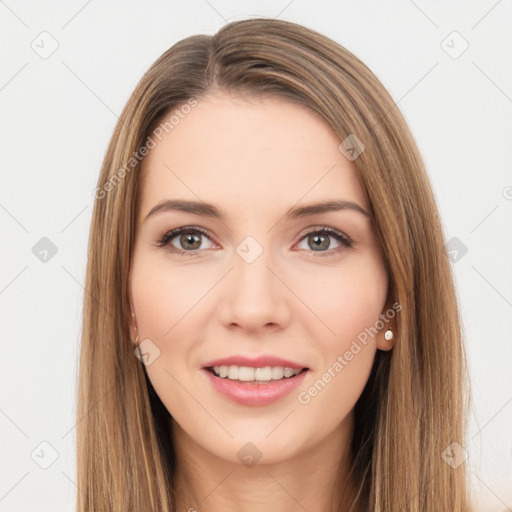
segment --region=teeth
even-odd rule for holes
[[[223,365],[221,366],[214,366],[213,371],[218,377],[225,378],[232,380],[236,380],[249,382],[253,381],[260,382],[268,382],[272,380],[279,380],[285,378],[289,378],[298,374],[303,370],[299,369],[294,369],[287,367],[271,367],[255,368],[232,365],[230,366]]]
[[[256,368],[254,372],[254,379],[260,381],[268,381],[272,380],[272,368],[270,367],[265,367],[263,368]]]
[[[238,379],[239,369],[238,367],[234,366],[229,366],[228,371],[228,375],[226,376],[230,379],[234,379],[234,380]]]
[[[295,374],[295,371],[291,368],[285,367],[283,373],[284,377],[290,377]]]
[[[245,381],[251,381],[255,380],[255,369],[250,367],[239,367],[238,370],[238,380]]]
[[[279,379],[283,378],[284,372],[284,368],[282,367],[273,367],[271,371],[272,380],[273,379]]]

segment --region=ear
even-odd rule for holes
[[[381,330],[377,336],[377,342],[376,340],[377,348],[383,351],[388,351],[394,348],[395,343],[397,334],[393,326],[388,324]],[[392,339],[386,339],[386,333],[388,333],[388,337],[392,334]],[[391,331],[391,333],[387,332]]]
[[[396,313],[392,306],[392,302],[387,302],[383,311],[382,315],[384,326],[379,332],[376,337],[376,342],[377,348],[383,351],[388,351],[394,348],[398,335],[396,327]],[[395,313],[392,318],[388,311],[391,311]]]

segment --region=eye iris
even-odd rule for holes
[[[310,243],[310,247],[315,248],[326,249],[328,248],[330,244],[329,237],[325,235],[317,234],[315,234],[308,237],[308,241],[313,241],[313,242],[312,246]]]
[[[187,234],[183,234],[180,238],[180,242],[184,248],[188,248],[189,249],[194,250],[199,248],[201,244],[200,237],[202,235],[188,233]],[[186,247],[189,242],[193,244],[195,243],[197,245],[193,247]]]

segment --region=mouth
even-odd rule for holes
[[[202,373],[206,378],[206,383],[221,396],[231,402],[244,406],[267,406],[279,401],[288,396],[302,384],[310,369],[305,367],[301,368],[274,366],[255,367],[231,365],[214,365],[201,368]]]

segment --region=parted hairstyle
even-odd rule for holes
[[[353,162],[368,199],[372,217],[389,277],[389,297],[402,305],[395,328],[396,345],[388,352],[377,350],[369,379],[356,405],[350,469],[359,485],[356,498],[339,510],[355,512],[465,512],[470,510],[466,464],[454,465],[443,455],[453,442],[465,445],[465,427],[470,394],[461,323],[452,273],[444,243],[442,227],[434,197],[421,155],[401,112],[378,78],[356,56],[339,44],[317,32],[291,22],[265,18],[254,18],[228,23],[214,35],[194,35],[181,40],[165,51],[143,76],[128,101],[115,127],[99,176],[89,238],[78,383],[77,428],[77,511],[176,511],[174,473],[176,462],[169,422],[170,415],[155,392],[140,361],[135,357],[129,329],[130,312],[129,279],[139,197],[141,160],[155,127],[170,112],[217,90],[244,95],[282,98],[310,108],[325,120],[341,142],[353,134],[364,144],[364,150]]]

